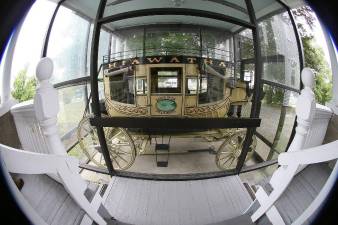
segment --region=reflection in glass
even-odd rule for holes
[[[146,78],[142,78],[142,79],[137,78],[136,81],[136,92],[138,95],[147,94],[147,82]]]
[[[75,14],[75,12],[62,6],[60,7],[53,25],[49,41],[47,56],[52,58],[54,63],[54,75],[52,79],[54,83],[60,82],[81,77],[86,75],[85,71],[86,67],[87,37],[89,30],[90,22]]]
[[[60,110],[58,116],[58,123],[59,133],[61,137],[73,129],[77,127],[79,122],[82,118],[84,112],[87,96],[86,97],[85,85],[79,85],[61,89],[58,90],[58,96],[60,104]]]
[[[197,94],[197,78],[187,78],[187,82],[186,91],[187,94]]]
[[[285,151],[293,128],[296,114],[295,113],[295,104],[298,94],[294,92],[271,86],[265,84],[263,88],[264,92],[264,98],[262,102],[262,105],[260,118],[262,118],[261,126],[256,130],[263,136],[271,143],[272,147],[267,157],[267,161],[273,159],[277,157],[279,153]]]
[[[300,88],[300,68],[299,55],[296,38],[294,33],[289,31],[293,29],[289,16],[287,12],[284,12],[268,18],[259,23],[259,27],[262,59],[264,63],[263,70],[263,79],[279,83],[298,89]]]

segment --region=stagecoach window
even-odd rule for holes
[[[199,99],[198,104],[203,104],[210,103],[222,100],[224,97],[224,89],[225,87],[224,83],[224,79],[221,78],[210,74],[208,73],[205,77],[205,75],[200,78],[200,86]]]
[[[197,94],[197,85],[198,81],[197,78],[187,78],[186,89],[186,94]]]
[[[155,93],[180,93],[181,91],[181,68],[153,68],[152,71],[152,92]]]
[[[122,103],[133,104],[134,104],[134,80],[133,76],[129,76],[122,73],[117,75],[111,76],[109,78],[110,92],[110,96],[112,100],[117,101]]]
[[[145,78],[141,79],[136,79],[136,92],[138,95],[147,94],[147,82]]]
[[[200,77],[200,84],[199,85],[200,89],[200,93],[205,93],[207,90],[207,78],[206,77],[202,77],[201,79]]]

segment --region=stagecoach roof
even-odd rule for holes
[[[103,17],[107,17],[118,14],[132,12],[138,10],[144,10],[154,8],[166,8],[189,9],[201,10],[214,13],[217,13],[229,16],[237,20],[250,24],[250,20],[246,6],[245,0],[155,0],[108,0],[105,8]],[[116,21],[105,26],[113,30],[127,27],[154,24],[191,24],[216,27],[232,31],[238,30],[241,26],[232,23],[219,21],[219,20],[203,18],[194,16],[186,16],[182,15],[178,16],[166,15],[162,15],[158,16],[145,16]],[[67,0],[62,4],[72,9],[81,15],[95,20],[97,10],[100,0],[91,1],[83,0]],[[281,6],[276,0],[257,0],[252,3],[258,19],[269,13],[280,10]],[[296,7],[304,4],[304,0],[283,0],[282,2],[291,7]],[[53,1],[58,2],[58,0],[50,0]]]

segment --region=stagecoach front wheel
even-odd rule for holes
[[[240,156],[245,138],[246,134],[246,131],[238,131],[233,134],[224,141],[217,152],[215,160],[217,165],[219,169],[224,170],[231,170],[236,168],[239,156]],[[250,159],[256,147],[257,141],[255,136],[253,136],[252,143],[251,143],[249,151],[247,155],[246,160]]]
[[[122,128],[112,128],[106,138],[107,145],[111,160],[115,169],[124,170],[125,170],[131,167],[131,166],[135,160],[136,155],[136,151],[135,146],[133,140],[126,130]]]
[[[119,128],[111,128],[105,127],[104,130],[107,145],[110,157],[114,168],[118,170],[125,170],[129,168],[133,163],[136,157],[136,153],[134,145],[132,140],[130,136],[125,129]],[[82,150],[89,160],[99,167],[106,168],[106,164],[102,153],[100,144],[98,138],[97,132],[95,127],[91,126],[89,120],[91,116],[86,116],[80,121],[77,132],[77,136],[79,141],[79,145]]]

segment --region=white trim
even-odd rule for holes
[[[4,161],[3,160],[2,153],[0,150],[0,163],[2,170],[2,174],[4,174],[5,179],[17,204],[18,204],[20,208],[25,215],[32,224],[41,225],[47,225],[47,224],[37,213],[27,201],[23,196],[19,190],[17,188],[8,171]]]
[[[7,101],[10,101],[10,97],[11,95],[10,91],[11,87],[11,72],[12,62],[16,45],[18,37],[24,21],[26,17],[25,17],[21,19],[20,23],[16,26],[15,30],[12,35],[8,44],[7,47],[6,55],[3,55],[2,59],[5,59],[3,63],[3,71],[1,71],[2,75],[2,87],[0,88],[2,91],[1,96],[1,100],[2,104],[6,104]],[[1,105],[0,108],[1,110]]]
[[[77,170],[79,164],[79,160],[74,157],[72,157],[65,155],[54,155],[23,151],[19,150],[0,144],[1,161],[3,160],[9,172],[27,174],[41,174],[52,173],[57,175],[60,179],[65,189],[73,199],[88,215],[92,219],[98,224],[101,225],[106,224],[103,218],[97,213],[98,204],[94,205],[89,202],[84,195],[87,185],[78,173]]]
[[[275,206],[273,205],[268,211],[267,209],[266,215],[270,221],[273,221],[273,224],[276,225],[285,225],[285,224],[281,216]],[[262,187],[259,187],[258,191],[256,193],[256,198],[260,204],[267,202],[269,197],[265,192]]]
[[[338,139],[337,141],[311,148],[298,151],[281,153],[278,158],[278,161],[279,165],[302,165],[318,163],[333,160],[338,158]]]
[[[0,105],[0,117],[1,117],[6,114],[6,113],[10,111],[11,107],[16,104],[17,104],[17,101],[13,99],[10,99],[8,100],[4,102],[2,102],[4,103]]]

